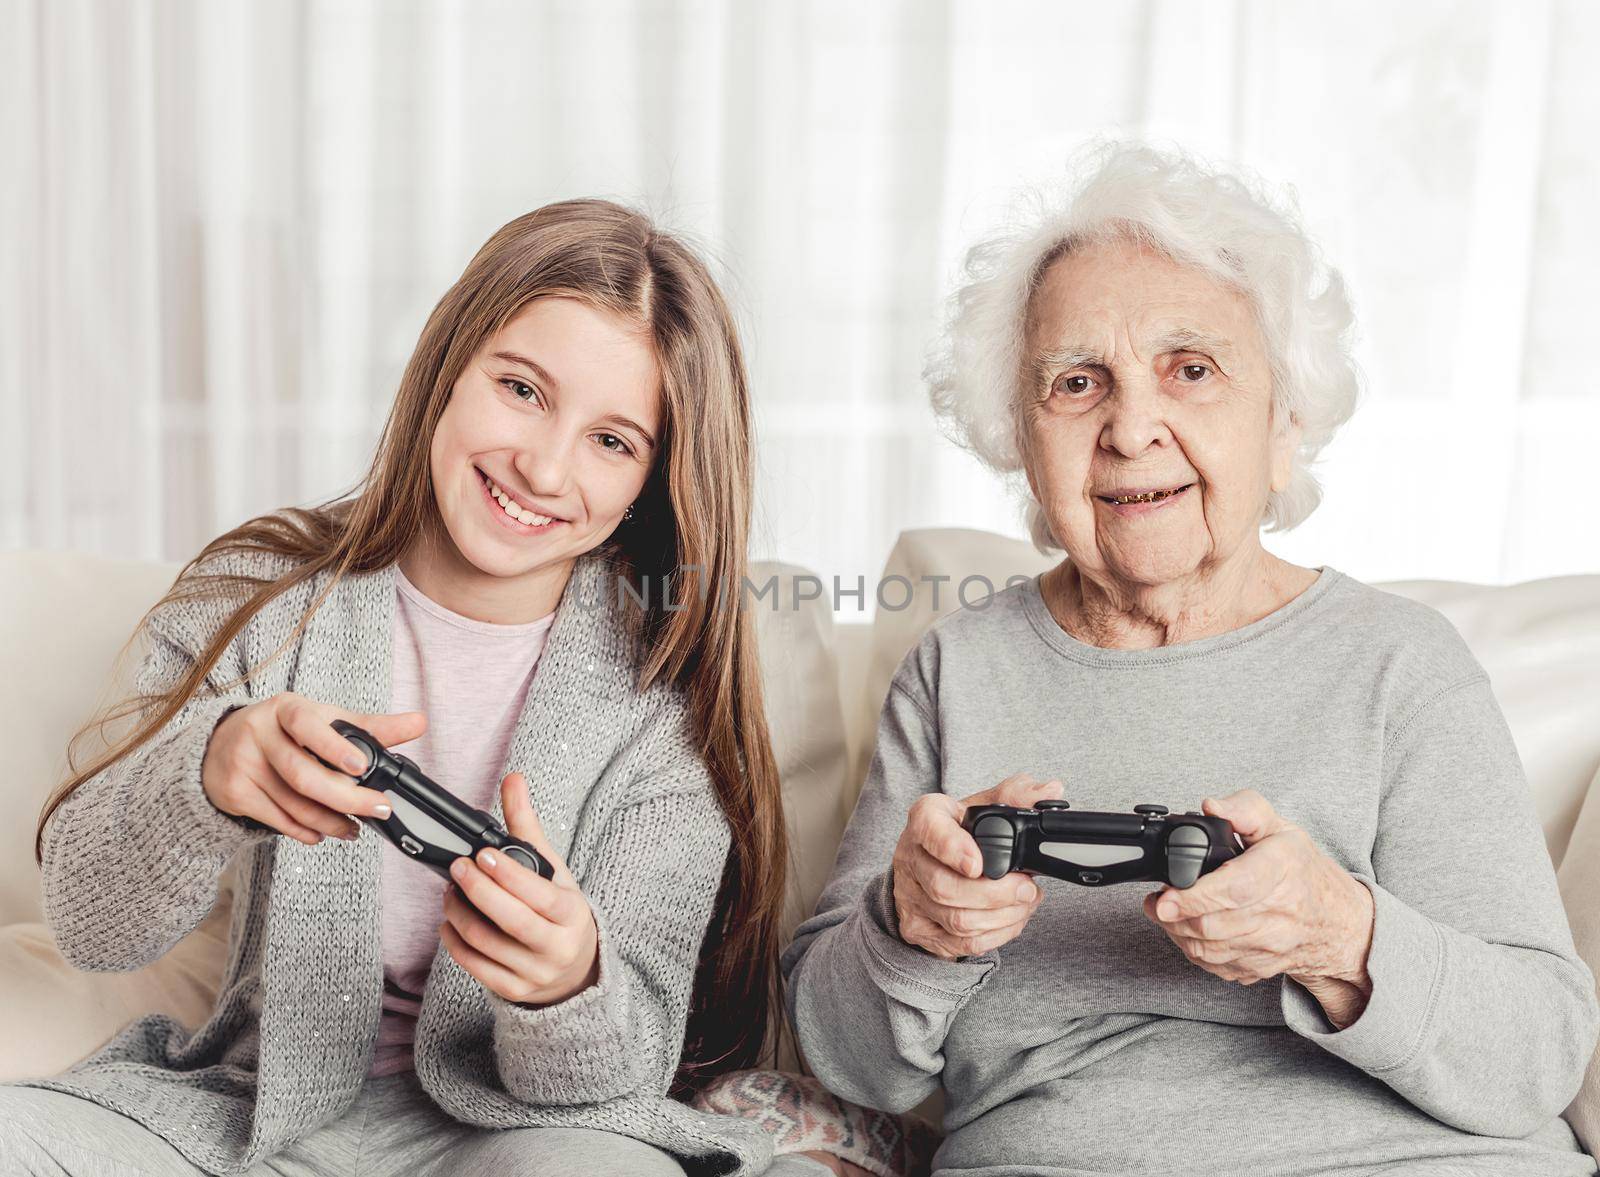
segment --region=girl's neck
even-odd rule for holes
[[[442,545],[418,543],[397,562],[401,572],[423,594],[442,607],[467,618],[493,624],[516,625],[534,621],[555,612],[576,562],[569,558],[550,565],[543,565],[514,577],[501,577],[486,573],[464,559],[451,541]]]

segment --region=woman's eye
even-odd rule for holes
[[[521,400],[537,400],[537,392],[531,385],[514,378],[506,378],[499,382],[508,389]],[[527,396],[522,395],[525,390]]]
[[[1065,392],[1071,396],[1077,396],[1086,391],[1092,382],[1089,377],[1082,375],[1070,375],[1058,379],[1055,386],[1057,391]]]
[[[1203,379],[1212,370],[1205,364],[1187,364],[1181,366],[1179,370],[1183,382],[1196,383]],[[1190,376],[1191,373],[1198,373],[1198,375]]]
[[[631,454],[632,450],[625,441],[616,435],[608,434],[599,435],[602,447],[614,453]],[[614,446],[608,443],[615,443]]]

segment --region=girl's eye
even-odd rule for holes
[[[525,401],[537,399],[537,393],[535,389],[525,382],[514,378],[505,378],[499,382],[520,399]],[[522,395],[523,391],[529,393],[526,397]]]
[[[1184,378],[1181,382],[1197,383],[1204,379],[1204,375],[1212,372],[1208,365],[1201,364],[1186,364],[1179,367],[1180,377],[1186,377],[1191,373],[1201,373],[1193,378]]]
[[[602,447],[613,453],[629,454],[633,452],[631,447],[622,439],[616,435],[610,434],[600,434]],[[615,446],[610,445],[614,442]]]
[[[1070,396],[1077,396],[1086,391],[1092,382],[1090,378],[1080,374],[1058,378],[1055,385],[1055,390],[1065,392]]]

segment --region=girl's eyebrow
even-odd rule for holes
[[[556,378],[543,367],[531,359],[513,352],[498,351],[491,354],[493,358],[520,365],[527,368],[533,372],[553,389],[559,391],[560,385]]]
[[[656,440],[645,428],[626,416],[618,414],[610,414],[604,420],[632,429],[640,435],[646,446],[652,449],[656,448]]]
[[[539,364],[529,358],[514,352],[498,351],[491,354],[493,358],[520,365],[530,370],[553,390],[559,392],[561,387],[555,377]],[[650,432],[633,420],[620,414],[611,414],[603,419],[631,429],[640,435],[647,446],[652,449],[656,447],[656,440]]]

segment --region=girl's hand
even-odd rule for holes
[[[341,718],[362,728],[387,747],[418,738],[427,728],[426,716],[419,712],[367,715],[309,699],[291,692],[284,692],[229,713],[214,729],[202,762],[202,789],[215,808],[229,816],[248,817],[307,844],[318,844],[325,834],[354,840],[360,832],[351,815],[387,817],[391,809],[383,792],[357,784],[350,777],[365,770],[369,761],[365,750],[333,730],[330,721]],[[329,768],[318,760],[319,756],[329,764],[348,766],[350,775]]]
[[[439,932],[453,959],[491,991],[511,1002],[543,1006],[557,1003],[597,983],[599,967],[598,932],[591,909],[568,868],[551,847],[531,803],[525,777],[513,771],[502,782],[503,808],[508,832],[529,842],[554,866],[554,880],[547,880],[508,855],[484,849],[474,859],[461,856],[451,866],[455,884],[445,893],[445,920]]]

